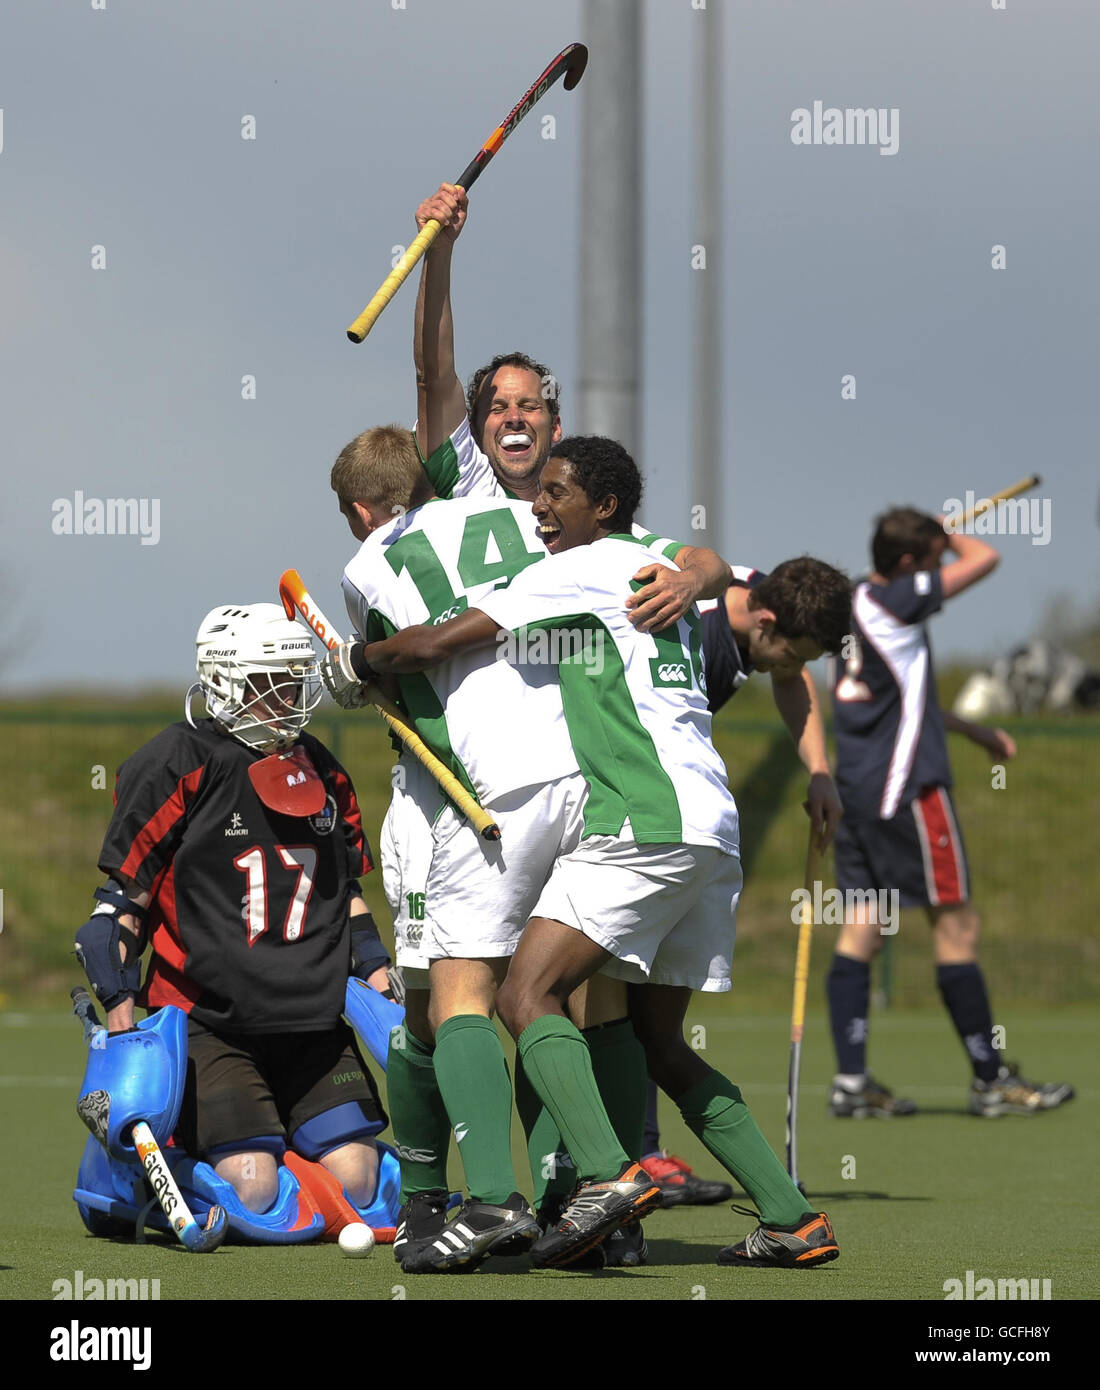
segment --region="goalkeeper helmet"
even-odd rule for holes
[[[293,744],[322,697],[319,665],[310,636],[275,603],[217,607],[204,618],[196,636],[198,681],[211,716],[239,741],[254,749],[271,749]]]

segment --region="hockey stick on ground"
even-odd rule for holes
[[[148,1182],[172,1229],[186,1248],[193,1253],[206,1253],[214,1250],[223,1242],[228,1229],[228,1216],[220,1205],[211,1205],[204,1228],[199,1225],[184,1200],[149,1126],[142,1120],[132,1126],[134,1144]],[[95,1046],[98,1035],[108,1032],[99,1021],[87,990],[79,986],[71,991],[74,1013],[83,1025],[85,1044],[90,1047]]]
[[[468,192],[508,136],[533,106],[563,74],[565,90],[572,90],[579,82],[587,64],[588,52],[584,45],[575,42],[563,50],[531,86],[504,120],[493,132],[471,162],[454,182]],[[400,262],[386,279],[362,313],[347,330],[348,339],[356,343],[362,342],[389,301],[413,268],[435,240],[442,226],[436,219],[430,219],[411,244]]]
[[[805,1196],[805,1190],[798,1177],[797,1132],[800,1065],[813,924],[814,883],[819,871],[819,853],[816,827],[811,823],[803,883],[807,895],[802,902],[795,971],[791,1032],[791,1046],[788,1082],[786,1140],[786,1156],[787,1170],[793,1182]]]
[[[455,805],[486,841],[500,840],[500,830],[490,814],[483,809],[439,758],[434,755],[395,705],[372,685],[366,685],[365,690],[369,701],[412,755],[420,761]],[[296,570],[290,568],[280,576],[279,591],[288,619],[300,614],[317,637],[330,649],[340,645],[342,639],[321,612]]]

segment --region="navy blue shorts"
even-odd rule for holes
[[[936,786],[925,789],[890,820],[841,820],[835,840],[836,877],[838,890],[898,890],[902,907],[954,906],[969,901],[969,873],[965,848],[949,792],[944,787]]]
[[[374,1081],[359,1055],[354,1035],[344,1022],[325,1032],[247,1035],[216,1033],[194,1019],[188,1019],[188,1073],[178,1127],[179,1137],[189,1152],[201,1156],[218,1147],[260,1136],[282,1137],[292,1142],[297,1127],[334,1107],[350,1101],[360,1102],[368,1132],[378,1134],[388,1123]]]

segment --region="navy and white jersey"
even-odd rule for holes
[[[701,601],[698,605],[703,615],[703,652],[709,710],[713,713],[726,704],[754,671],[747,647],[739,646],[730,626],[728,612],[723,599]],[[750,567],[731,566],[734,577],[731,587],[753,589],[767,578],[767,574]]]
[[[836,781],[847,817],[891,819],[926,787],[952,785],[942,719],[936,692],[931,650],[923,621],[940,610],[944,598],[940,571],[921,571],[880,585],[864,579],[854,587],[852,610],[852,648],[845,663],[833,659],[832,671],[837,762]]]

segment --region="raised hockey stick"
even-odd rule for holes
[[[817,828],[811,824],[805,866],[803,885],[808,895],[802,902],[795,970],[791,1031],[791,1048],[789,1066],[786,1125],[786,1166],[791,1179],[805,1196],[805,1191],[798,1174],[797,1135],[800,1065],[813,924],[814,883],[818,876],[820,853],[817,840]]]
[[[532,107],[563,74],[565,90],[572,90],[579,82],[587,64],[588,50],[584,45],[575,42],[562,51],[524,94],[498,127],[493,131],[475,157],[454,182],[468,192],[507,138]],[[436,219],[427,222],[361,314],[347,330],[348,339],[356,343],[362,342],[385,307],[413,268],[435,240],[442,226]]]
[[[972,507],[959,514],[951,515],[945,518],[945,525],[949,523],[951,532],[961,531],[972,521],[1000,501],[1012,499],[1041,485],[1042,481],[1041,476],[1036,474],[1020,480],[1009,487],[986,498],[982,498]]]
[[[220,1205],[211,1206],[204,1226],[200,1226],[186,1204],[147,1122],[139,1121],[134,1123],[131,1131],[137,1153],[150,1187],[172,1229],[186,1248],[193,1253],[206,1253],[215,1250],[223,1241],[228,1229],[228,1216]],[[85,1044],[90,1047],[96,1046],[98,1035],[107,1033],[97,1016],[90,996],[84,987],[76,987],[71,992],[74,1013],[83,1025]]]
[[[500,840],[499,827],[488,812],[483,809],[454,775],[427,746],[395,705],[371,684],[365,687],[367,698],[410,753],[420,761],[455,805],[486,841]],[[317,606],[297,571],[289,568],[280,576],[279,593],[289,619],[299,613],[317,637],[330,649],[340,645],[342,639]]]

